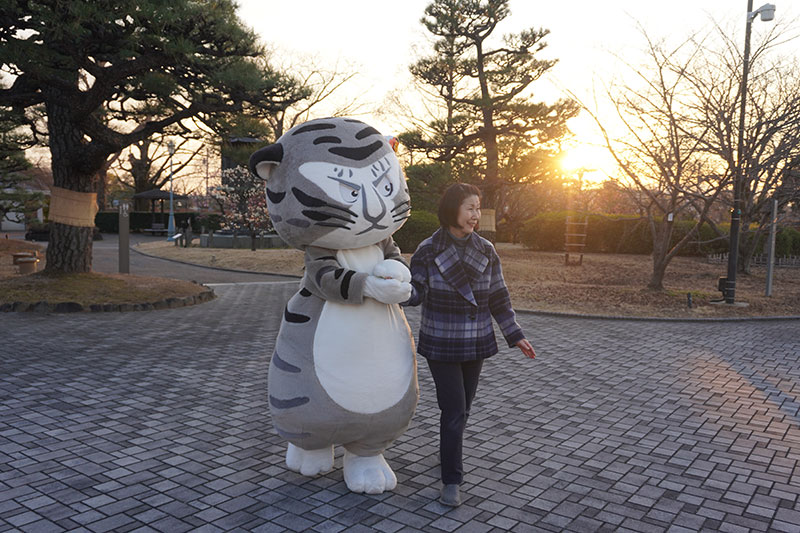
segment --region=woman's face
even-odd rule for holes
[[[480,199],[477,195],[473,195],[466,198],[462,203],[459,208],[457,219],[457,226],[450,228],[452,234],[457,237],[462,238],[473,232],[479,221],[481,215],[480,206]]]

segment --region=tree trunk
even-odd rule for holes
[[[134,201],[134,211],[150,211],[155,212],[155,207],[151,200],[144,198],[135,198]],[[133,194],[136,194],[135,190]]]
[[[481,203],[483,208],[492,209],[496,208],[496,194],[499,188],[499,155],[497,143],[497,134],[494,127],[494,107],[484,66],[485,58],[480,40],[475,43],[476,49],[476,64],[481,96],[479,107],[482,115],[482,128],[481,139],[484,146],[486,157],[486,166],[483,187],[483,196]]]
[[[653,268],[650,280],[647,286],[648,289],[661,291],[663,288],[663,279],[665,275],[666,269],[669,263],[668,254],[671,235],[672,224],[668,222],[653,223],[653,250],[652,254],[653,264]]]
[[[493,130],[491,111],[485,113],[486,118],[484,127],[490,132],[485,135],[483,139],[486,152],[486,172],[483,190],[482,207],[493,209],[496,207],[496,195],[499,188],[499,158],[497,142],[497,137]]]
[[[98,173],[97,190],[97,199],[96,203],[100,212],[104,211],[106,207],[107,175],[107,171],[102,171]]]
[[[51,223],[50,235],[46,255],[46,271],[51,272],[67,273],[90,272],[92,261],[92,246],[93,228],[71,226],[58,223]]]
[[[764,234],[759,230],[755,231],[745,231],[740,234],[739,255],[737,264],[739,273],[751,274],[752,261],[756,252],[758,245]]]
[[[664,290],[663,281],[669,261],[662,255],[660,257],[656,257],[654,250],[653,261],[653,267],[650,280],[648,283],[647,288],[651,290],[660,291]]]
[[[47,111],[50,152],[54,186],[83,193],[94,192],[94,181],[107,156],[99,150],[92,150],[90,145],[85,144],[83,133],[73,121],[71,105],[58,90],[45,91],[45,103]],[[52,222],[46,256],[47,260],[46,271],[64,273],[90,272],[92,261],[92,244],[93,228],[72,226]]]
[[[739,254],[738,263],[738,267],[737,272],[745,274],[751,274],[752,261],[755,254],[755,250],[756,249],[752,248],[742,253]]]
[[[119,152],[115,157],[107,159],[97,173],[97,199],[98,211],[104,211],[106,208],[108,183],[108,172],[113,162],[119,157]]]

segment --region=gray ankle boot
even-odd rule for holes
[[[441,489],[439,501],[444,505],[452,507],[456,507],[461,505],[461,499],[459,485],[457,484],[444,484]]]

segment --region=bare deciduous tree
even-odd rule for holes
[[[334,101],[341,88],[358,77],[358,73],[354,66],[346,63],[338,62],[331,68],[322,67],[315,58],[302,58],[278,67],[283,71],[295,74],[299,87],[304,91],[306,96],[284,109],[276,110],[263,117],[271,129],[275,139],[296,125],[311,119],[318,108],[325,107],[325,116],[352,116],[365,112],[363,103],[358,96],[346,101]],[[278,54],[272,53],[271,58],[276,58]]]
[[[730,172],[723,163],[709,156],[702,141],[709,132],[690,128],[685,116],[692,111],[693,100],[687,98],[693,83],[688,73],[701,50],[701,46],[689,39],[673,49],[654,41],[643,31],[647,45],[645,66],[637,67],[629,65],[635,80],[607,91],[621,125],[619,136],[611,132],[610,125],[584,104],[584,110],[593,117],[605,140],[607,148],[621,169],[621,182],[634,191],[633,196],[647,219],[653,240],[652,273],[647,288],[662,291],[664,276],[669,263],[697,233],[711,206],[730,181]],[[673,243],[674,225],[680,219],[693,220],[695,225],[683,238]]]
[[[179,138],[175,145],[175,153],[172,157],[172,169],[170,169],[170,156],[167,149],[166,135],[157,134],[132,145],[112,165],[112,171],[118,183],[127,189],[132,190],[134,194],[156,189],[160,189],[169,183],[171,172],[174,177],[191,165],[196,157],[203,149],[202,145],[192,143],[190,139]],[[148,210],[146,202],[136,201],[136,210]]]
[[[705,49],[702,57],[687,69],[686,75],[692,84],[692,107],[685,117],[685,130],[706,133],[696,136],[703,150],[726,165],[728,174],[734,175],[738,166],[742,164],[742,212],[739,269],[749,273],[751,260],[768,228],[772,198],[778,200],[780,210],[800,198],[800,191],[790,185],[789,173],[800,166],[800,67],[796,58],[782,56],[778,45],[786,41],[788,31],[783,24],[766,25],[763,35],[753,48],[750,58],[742,154],[737,154],[743,55],[739,45],[730,38],[736,34],[717,25],[713,34],[721,44],[717,50]]]

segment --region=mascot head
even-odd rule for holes
[[[292,128],[274,143],[253,153],[249,162],[251,171],[266,182],[268,210],[274,227],[283,240],[293,247],[317,246],[334,249],[355,249],[380,242],[398,230],[410,215],[410,197],[403,173],[390,141],[372,127],[360,121],[346,118],[327,118],[310,121]]]

